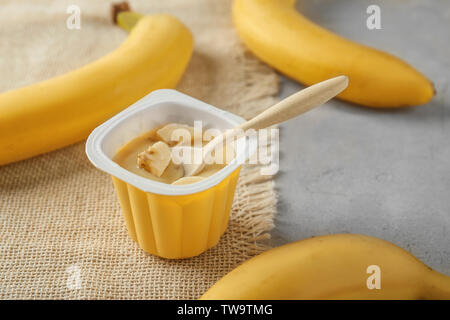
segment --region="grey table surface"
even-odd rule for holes
[[[335,1],[317,0],[302,0],[297,8],[310,19],[331,30],[353,40],[387,51],[401,57],[433,80],[438,94],[428,105],[413,108],[392,110],[378,110],[360,107],[336,100],[282,125],[280,136],[280,172],[275,180],[279,192],[278,214],[275,220],[276,227],[272,232],[272,243],[277,245],[313,236],[334,233],[359,233],[375,236],[392,242],[406,249],[434,269],[450,275],[450,27],[450,2],[446,0],[366,1],[345,0]],[[381,30],[368,30],[366,26],[366,8],[371,4],[378,4],[381,10]],[[299,84],[283,77],[280,98],[284,97],[302,88]]]

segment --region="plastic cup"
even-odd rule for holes
[[[196,256],[216,245],[226,229],[241,165],[255,150],[255,138],[241,138],[235,151],[237,155],[235,159],[218,172],[197,183],[176,186],[155,181],[139,176],[121,167],[112,160],[118,149],[134,138],[159,126],[175,122],[191,124],[196,120],[202,120],[203,128],[217,128],[222,130],[233,127],[244,121],[242,118],[212,106],[174,90],[162,89],[151,93],[98,127],[90,135],[86,144],[86,153],[90,161],[99,169],[111,175],[128,231],[130,237],[146,252],[162,257],[171,259],[184,258]]]

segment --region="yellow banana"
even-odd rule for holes
[[[424,76],[405,62],[389,54],[351,41],[337,35],[313,23],[296,11],[294,5],[296,0],[235,0],[233,6],[233,21],[239,35],[243,41],[254,54],[262,60],[288,76],[305,84],[310,85],[341,74],[349,76],[350,82],[348,88],[338,96],[345,100],[370,107],[400,107],[424,104],[431,100],[434,94],[433,84]]]
[[[118,49],[96,61],[72,72],[26,87],[0,94],[0,165],[20,160],[60,148],[85,139],[95,127],[153,90],[163,88],[173,88],[181,77],[190,59],[193,48],[193,39],[189,30],[175,17],[162,14],[140,17],[134,13],[133,19],[139,19],[127,39]],[[126,13],[119,13],[119,23],[124,20],[126,25]]]
[[[369,236],[349,234],[339,234],[313,238],[288,244],[265,252],[249,260],[232,271],[210,288],[200,299],[450,299],[450,278],[432,270],[406,251],[386,241]]]

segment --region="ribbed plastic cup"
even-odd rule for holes
[[[244,119],[173,90],[163,89],[151,93],[98,127],[90,135],[86,144],[86,153],[90,161],[99,169],[111,175],[124,218],[130,237],[146,252],[165,258],[173,259],[193,257],[216,245],[226,229],[241,165],[256,149],[255,137],[240,139],[240,148],[236,148],[237,157],[221,170],[209,177],[194,184],[176,186],[155,181],[139,176],[121,167],[112,160],[118,149],[134,138],[157,127],[169,123],[181,123],[192,124],[197,120],[202,120],[204,128],[215,128],[224,130],[242,123]]]

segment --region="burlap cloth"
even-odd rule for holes
[[[128,236],[110,177],[96,169],[88,161],[84,152],[84,142],[73,146],[25,161],[0,167],[0,298],[5,299],[84,299],[196,299],[219,278],[242,262],[265,249],[264,240],[273,224],[276,200],[272,178],[260,175],[257,167],[247,167],[242,170],[227,232],[216,247],[197,257],[184,260],[165,260],[144,253]],[[126,33],[111,24],[109,14],[109,2],[88,0],[52,1],[4,1],[0,1],[0,92],[36,82],[71,70],[92,61],[117,47],[126,37]],[[177,89],[197,98],[248,118],[271,104],[278,89],[278,80],[276,74],[245,51],[231,26],[230,1],[221,0],[175,1],[130,1],[133,8],[144,13],[165,12],[175,14],[191,29],[195,37],[195,51],[187,72]],[[76,3],[81,9],[81,30],[66,29],[66,7]]]

